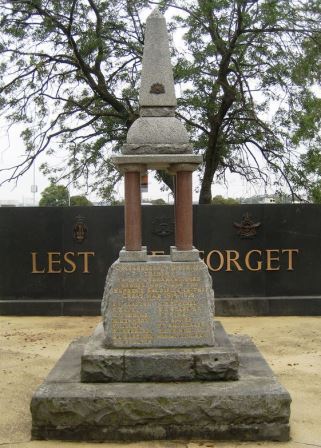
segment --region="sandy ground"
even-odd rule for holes
[[[204,447],[231,448],[243,446],[250,448],[258,447],[279,448],[321,447],[321,318],[303,317],[288,317],[222,318],[221,320],[228,332],[238,334],[247,334],[251,336],[271,366],[281,382],[289,391],[293,400],[291,408],[291,441],[287,443],[258,442],[254,443],[197,441],[174,442],[114,443],[96,444],[92,443],[30,442],[30,432],[31,420],[29,410],[29,404],[33,392],[46,376],[72,340],[82,335],[89,335],[100,319],[91,317],[12,317],[0,316],[0,375],[1,380],[0,411],[0,446],[36,448],[50,448],[54,447],[71,448],[78,446],[85,448],[103,446],[110,448],[116,447],[145,448],[193,448]]]

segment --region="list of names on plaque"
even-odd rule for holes
[[[114,279],[110,293],[110,302],[109,311],[111,336],[115,345],[120,346],[168,346],[172,344],[177,345],[201,345],[205,343],[210,326],[209,302],[204,279],[204,268],[202,262],[198,263],[184,263],[184,267],[179,263],[133,263],[119,264],[116,268]]]

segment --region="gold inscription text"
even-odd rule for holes
[[[64,253],[58,252],[50,251],[45,254],[45,256],[40,256],[39,252],[31,252],[31,259],[32,265],[31,274],[60,274],[63,272],[67,274],[71,274],[79,270],[84,274],[90,274],[89,262],[90,258],[95,256],[95,252],[75,252],[69,251]],[[40,257],[42,261],[41,264]]]

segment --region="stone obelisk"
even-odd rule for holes
[[[108,270],[102,306],[102,321],[90,338],[82,338],[71,345],[43,384],[34,394],[31,405],[33,439],[48,439],[100,441],[110,440],[121,441],[176,439],[288,440],[290,396],[278,382],[252,342],[245,336],[229,337],[218,321],[214,326],[214,296],[208,271],[192,241],[192,173],[201,161],[201,157],[193,154],[185,128],[175,117],[176,101],[165,19],[157,9],[147,19],[140,98],[140,116],[130,129],[121,155],[114,157],[114,162],[125,175],[125,247],[120,251],[119,258]],[[153,257],[147,255],[146,247],[141,246],[140,174],[148,169],[166,169],[176,177],[175,217],[176,223],[175,245],[168,255]]]

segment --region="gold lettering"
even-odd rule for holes
[[[45,273],[45,268],[44,268],[41,270],[37,269],[37,257],[38,253],[36,252],[31,252],[32,258],[32,274],[40,274]]]
[[[272,261],[279,261],[279,249],[268,249],[266,250],[267,256],[267,266],[266,270],[269,271],[276,271],[280,270],[280,265],[273,267],[272,266]],[[273,253],[277,255],[278,256],[273,256]]]
[[[212,250],[207,256],[206,261],[206,263],[209,269],[212,271],[216,272],[221,270],[224,264],[224,259],[223,255],[220,251],[216,250]],[[214,269],[211,263],[211,258],[214,253],[218,255],[220,260],[220,263],[218,267]]]
[[[49,252],[47,253],[48,257],[48,273],[51,274],[58,274],[62,272],[62,270],[61,269],[57,270],[54,270],[53,267],[54,264],[60,264],[60,252]],[[58,260],[53,258],[53,257],[57,255],[59,256],[59,258]]]
[[[64,272],[70,274],[76,271],[76,265],[74,261],[69,258],[69,254],[70,255],[74,256],[76,254],[73,252],[66,252],[64,255],[64,261],[71,266],[71,269],[66,269],[68,268],[64,267]]]
[[[83,255],[83,261],[84,259],[83,266],[83,273],[89,273],[88,260],[89,256],[95,256],[95,253],[93,252],[78,252],[77,255],[79,256]]]
[[[231,267],[231,263],[233,263],[237,269],[239,271],[243,271],[242,267],[240,265],[237,260],[239,259],[239,252],[235,250],[226,250],[227,258],[227,266],[226,271],[228,272],[232,271]],[[234,257],[231,256],[234,255]]]
[[[253,271],[260,271],[262,268],[262,261],[258,260],[257,262],[257,266],[255,267],[251,266],[250,262],[250,258],[253,253],[256,253],[260,255],[260,256],[262,255],[262,251],[260,250],[252,250],[248,252],[247,253],[245,257],[245,264],[248,270]]]
[[[298,249],[283,249],[282,251],[282,255],[284,253],[288,253],[288,266],[287,270],[289,271],[293,271],[294,270],[293,265],[293,256],[294,252],[296,254],[300,253]]]
[[[163,251],[151,251],[151,255],[153,256],[158,255],[163,255],[166,253]]]

